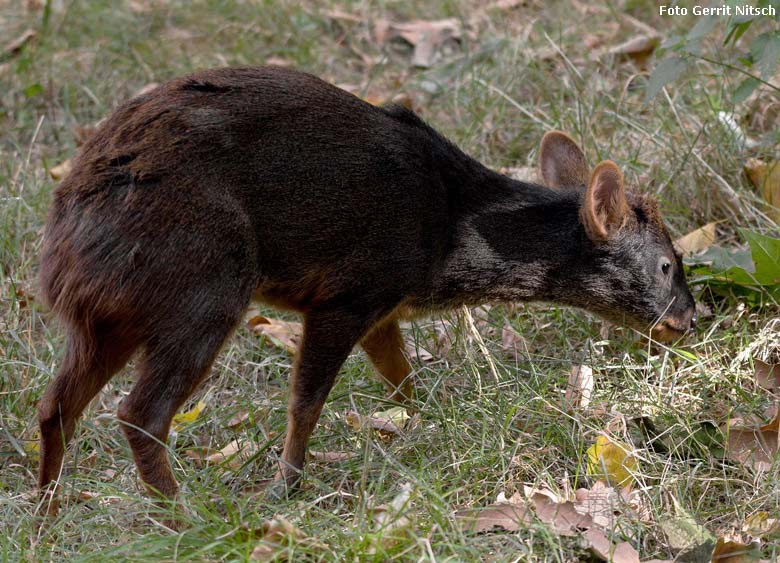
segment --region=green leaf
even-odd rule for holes
[[[697,255],[689,256],[683,259],[686,265],[693,266],[703,265],[708,266],[711,271],[717,273],[722,273],[732,268],[737,267],[752,273],[755,269],[752,259],[752,255],[749,250],[733,249],[728,249],[721,246],[712,245],[704,252]]]
[[[734,93],[734,103],[738,104],[746,100],[750,95],[761,83],[759,80],[753,77],[748,77],[739,84]]]
[[[731,24],[727,35],[724,41],[724,45],[727,45],[730,41],[736,43],[740,38],[747,30],[753,22],[752,18],[746,21],[738,21],[734,19]]]
[[[693,28],[686,35],[687,40],[692,41],[700,39],[712,32],[716,26],[720,18],[713,16],[708,16],[706,17],[701,17]]]
[[[738,231],[748,242],[750,246],[753,262],[755,265],[755,278],[760,284],[768,286],[775,285],[780,285],[780,239],[770,237],[742,229]]]
[[[762,55],[757,61],[761,76],[766,79],[771,76],[780,58],[780,34],[777,32],[773,32],[769,34],[764,43]]]
[[[35,83],[28,86],[24,91],[24,95],[28,98],[32,98],[43,93],[45,88],[39,83]]]
[[[685,72],[688,67],[687,60],[683,57],[671,57],[660,62],[653,71],[647,84],[645,101],[648,102],[667,84],[677,79]]]

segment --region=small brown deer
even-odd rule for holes
[[[39,487],[45,493],[60,472],[65,447],[85,406],[136,351],[141,350],[137,383],[117,412],[142,479],[156,494],[173,499],[178,489],[164,448],[172,417],[207,374],[217,354],[253,299],[304,314],[304,332],[292,376],[287,433],[276,483],[283,490],[298,483],[303,467],[307,442],[342,363],[359,343],[399,400],[412,397],[398,320],[435,311],[492,301],[545,301],[582,308],[667,341],[683,335],[695,325],[694,301],[654,199],[624,191],[623,176],[613,161],[603,161],[591,171],[574,140],[555,130],[544,135],[539,155],[544,186],[512,180],[471,159],[410,111],[399,106],[375,107],[313,76],[279,67],[214,69],[176,79],[121,105],[84,145],[69,176],[57,188],[45,229],[40,278],[43,297],[65,326],[67,348],[57,375],[38,405],[41,442]]]

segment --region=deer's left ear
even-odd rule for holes
[[[616,164],[611,161],[603,161],[596,166],[590,178],[581,211],[582,222],[588,235],[592,240],[603,241],[608,239],[618,232],[624,224],[628,216],[629,210],[626,198],[622,173]]]
[[[574,140],[565,133],[558,131],[550,131],[544,135],[540,148],[540,163],[541,175],[546,185],[551,188],[568,187],[583,187],[587,185],[589,170],[584,154]]]

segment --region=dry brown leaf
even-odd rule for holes
[[[712,563],[757,563],[760,559],[760,547],[758,542],[747,544],[740,542],[723,538],[719,538],[717,542],[711,558]]]
[[[194,462],[198,465],[201,465],[207,458],[211,450],[206,447],[192,447],[194,448],[189,448],[183,451],[183,455]]]
[[[357,454],[353,452],[323,452],[311,450],[309,452],[310,458],[316,461],[326,463],[332,463],[346,461],[355,458]]]
[[[610,541],[602,531],[595,528],[590,528],[582,534],[588,543],[590,548],[596,556],[606,561],[614,563],[640,563],[638,552],[627,542],[621,542],[614,544]]]
[[[353,23],[362,23],[364,19],[359,16],[339,9],[333,9],[331,10],[326,10],[320,13],[331,19],[336,20],[347,21]]]
[[[590,515],[597,526],[606,529],[613,529],[615,522],[615,513],[626,507],[629,492],[625,489],[619,491],[598,479],[590,489],[583,488],[575,490],[575,498],[574,505],[578,512]]]
[[[527,5],[529,0],[498,0],[487,6],[486,10],[510,10]]]
[[[716,228],[718,221],[707,224],[679,238],[674,242],[674,246],[677,251],[684,255],[694,254],[703,251],[713,244],[716,238]]]
[[[72,168],[72,164],[71,159],[67,159],[58,165],[53,167],[48,171],[53,180],[59,180],[65,177],[71,172]]]
[[[100,492],[83,490],[78,493],[78,497],[74,499],[77,502],[83,502],[96,501],[100,507],[118,504],[122,501],[121,497],[106,495]]]
[[[151,82],[143,86],[135,92],[132,96],[133,98],[141,96],[147,94],[158,87],[159,83],[155,82]]]
[[[624,59],[631,59],[640,64],[644,64],[660,43],[660,36],[656,33],[639,35],[623,43],[609,49],[608,53]]]
[[[754,537],[758,537],[762,538],[775,540],[780,539],[780,518],[771,516],[767,511],[759,511],[750,515],[743,524],[742,531]]]
[[[757,383],[763,388],[775,394],[780,394],[780,364],[769,364],[760,360],[754,359],[754,373]]]
[[[534,522],[533,512],[525,504],[509,503],[505,502],[493,504],[483,508],[467,509],[459,510],[454,517],[459,521],[462,530],[468,532],[479,533],[488,531],[498,528],[511,532],[516,531]]]
[[[505,325],[502,330],[501,348],[504,350],[511,353],[515,357],[526,352],[527,352],[527,345],[523,336],[518,333],[509,325]]]
[[[21,35],[10,41],[4,46],[0,52],[0,56],[11,56],[16,55],[21,52],[25,45],[36,37],[37,33],[34,29],[26,29]]]
[[[747,160],[744,167],[746,174],[753,185],[761,191],[764,199],[772,208],[769,214],[776,219],[780,219],[780,160],[768,163],[756,158],[752,158]]]
[[[501,167],[499,172],[515,180],[530,183],[541,183],[542,179],[541,180],[539,169],[536,167]]]
[[[375,536],[383,548],[387,549],[409,537],[408,533],[412,527],[412,521],[404,514],[410,504],[413,490],[411,483],[403,483],[399,492],[388,505],[380,505],[370,509],[372,519],[374,524]],[[370,551],[374,552],[376,548],[372,547]]]
[[[425,68],[430,67],[441,55],[442,47],[447,43],[453,41],[458,42],[462,34],[461,22],[454,18],[435,21],[419,20],[400,23],[396,23],[385,20],[376,20],[374,28],[374,33],[377,43],[384,43],[390,40],[400,38],[412,45],[414,49],[411,61],[413,66]]]
[[[208,456],[207,461],[213,464],[221,464],[225,463],[228,467],[235,470],[239,468],[253,456],[257,451],[256,446],[250,442],[241,442],[238,440],[233,440],[226,446],[217,452]]]
[[[778,436],[780,432],[780,413],[778,412],[771,422],[758,428],[754,426],[743,426],[739,420],[732,420],[728,433],[727,454],[729,458],[735,460],[759,470],[767,470],[771,467],[772,461],[778,450]]]
[[[591,516],[587,514],[580,514],[576,509],[573,503],[569,501],[559,503],[554,501],[547,495],[540,492],[535,492],[530,499],[539,520],[552,527],[554,531],[560,535],[567,536],[573,536],[578,534],[581,530],[589,528],[593,525],[593,520]]]
[[[248,410],[244,410],[235,414],[228,422],[228,428],[235,429],[242,425],[249,420],[250,414]]]
[[[587,408],[590,403],[594,386],[594,380],[592,368],[586,365],[574,365],[569,376],[565,393],[565,398],[566,404],[572,409]]]
[[[302,331],[302,324],[299,322],[291,322],[267,318],[261,315],[255,315],[247,321],[247,327],[256,334],[262,334],[268,336],[271,341],[279,347],[287,350],[290,354],[294,355],[297,351],[298,346],[300,342]]]
[[[277,514],[273,519],[264,521],[259,531],[255,531],[256,536],[262,531],[262,539],[260,544],[255,547],[250,556],[250,560],[255,561],[280,561],[287,560],[287,554],[285,551],[289,544],[298,541],[305,540],[308,538],[287,520]]]
[[[284,67],[290,67],[294,66],[293,61],[282,57],[275,56],[271,56],[265,59],[265,65],[270,65]]]

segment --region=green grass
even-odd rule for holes
[[[457,312],[405,327],[405,337],[434,358],[412,357],[420,418],[400,437],[386,441],[369,432],[354,432],[343,421],[346,410],[368,413],[386,409],[385,392],[362,354],[356,352],[346,363],[311,442],[311,450],[356,452],[351,461],[310,463],[302,491],[291,499],[271,504],[261,496],[263,482],[273,475],[284,429],[290,357],[240,328],[191,404],[204,397],[208,408],[169,442],[190,525],[177,535],[159,526],[154,508],[143,492],[114,412],[133,382],[132,365],[113,380],[89,408],[65,460],[61,515],[43,530],[36,527],[36,461],[28,448],[36,430],[35,405],[52,376],[63,348],[62,331],[35,298],[40,233],[54,186],[47,170],[76,152],[76,127],[90,126],[143,86],[199,68],[283,59],[365,96],[410,95],[421,115],[471,154],[494,167],[535,165],[537,144],[547,128],[565,129],[581,141],[591,162],[608,157],[618,162],[634,188],[658,195],[674,237],[712,220],[726,219],[720,234],[733,243],[736,226],[777,232],[742,173],[743,158],[716,122],[716,109],[730,109],[730,93],[740,78],[707,63],[647,104],[635,65],[592,57],[582,45],[585,35],[614,35],[608,46],[637,33],[608,10],[584,13],[567,0],[545,8],[535,2],[511,11],[484,11],[484,4],[457,0],[442,2],[331,2],[328,9],[353,13],[360,22],[329,17],[322,2],[51,2],[51,12],[0,1],[0,37],[11,39],[30,26],[39,34],[19,55],[0,57],[0,426],[0,559],[98,561],[244,560],[259,541],[246,531],[278,513],[317,541],[292,544],[290,558],[368,561],[400,560],[575,561],[590,557],[578,538],[559,538],[541,523],[515,533],[464,534],[453,517],[458,508],[489,505],[502,490],[508,495],[528,485],[587,487],[593,482],[585,473],[586,449],[605,428],[637,449],[640,462],[639,490],[651,513],[646,522],[622,518],[623,531],[645,559],[672,556],[658,523],[668,517],[675,501],[717,536],[738,531],[745,517],[757,510],[780,511],[778,463],[765,475],[727,460],[697,432],[708,423],[721,426],[732,412],[759,413],[771,402],[753,383],[750,358],[779,358],[778,308],[740,309],[735,301],[715,301],[697,336],[677,348],[649,348],[627,330],[614,329],[602,340],[599,322],[585,313],[540,305],[487,307],[473,312],[498,377]],[[445,17],[460,18],[471,30],[458,55],[428,70],[410,68],[408,52],[375,44],[373,21]],[[404,482],[413,484],[409,534],[395,546],[383,547],[371,515],[373,507],[391,502]],[[566,414],[562,401],[568,372],[577,362],[593,365],[596,381],[593,410]],[[195,447],[221,448],[235,438],[255,445],[258,454],[237,470],[191,461],[184,452]],[[655,3],[639,0],[616,3],[614,13],[627,13],[668,33],[691,26],[693,19],[658,19]],[[501,348],[501,331],[510,324],[526,341],[516,355]],[[752,128],[748,132],[775,147],[778,130]],[[244,428],[229,429],[230,418],[244,410],[253,413]],[[642,420],[651,421],[660,439],[640,430]],[[763,557],[778,557],[777,548],[765,544]]]

